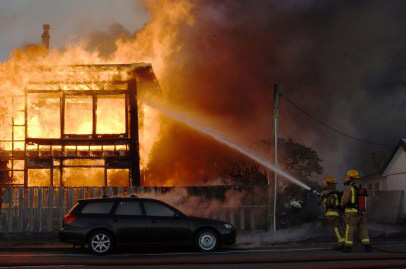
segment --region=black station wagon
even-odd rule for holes
[[[236,230],[231,224],[216,220],[187,216],[173,207],[159,200],[133,197],[121,197],[93,199],[82,199],[64,216],[63,226],[59,231],[59,241],[83,246],[87,244],[92,253],[102,255],[109,253],[116,244],[140,244],[144,243],[161,244],[165,243],[194,245],[201,251],[213,251],[222,245],[236,243]]]

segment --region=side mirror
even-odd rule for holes
[[[176,212],[174,215],[174,218],[177,219],[181,217],[181,215],[180,214]]]

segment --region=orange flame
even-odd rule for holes
[[[76,44],[68,44],[64,50],[47,50],[43,45],[29,45],[23,48],[14,49],[8,60],[0,64],[0,140],[11,140],[11,134],[10,129],[14,128],[14,142],[0,142],[0,151],[3,155],[13,147],[16,151],[24,149],[25,130],[16,126],[24,124],[24,95],[26,87],[35,87],[36,83],[54,80],[56,76],[63,81],[62,90],[70,90],[74,87],[84,90],[89,90],[89,82],[92,89],[97,89],[98,85],[90,83],[94,81],[112,81],[116,75],[123,76],[127,74],[117,74],[90,72],[89,73],[65,71],[59,67],[63,66],[83,64],[122,64],[140,62],[146,62],[151,63],[162,88],[165,90],[166,80],[170,72],[166,67],[170,56],[181,48],[182,44],[176,43],[180,24],[186,24],[192,25],[194,21],[191,11],[193,7],[191,1],[185,0],[176,1],[170,0],[153,1],[148,0],[144,2],[152,19],[131,39],[120,39],[116,41],[117,49],[109,58],[101,57],[98,51],[88,51],[84,42]],[[38,94],[38,96],[32,95],[27,101],[27,111],[28,137],[43,138],[55,138],[60,137],[60,130],[55,126],[60,126],[60,117],[55,113],[59,108],[58,97],[51,94]],[[97,133],[124,133],[125,111],[116,109],[123,106],[124,98],[118,98],[112,99],[107,97],[98,101],[97,117],[109,119],[97,123]],[[159,113],[146,106],[141,105],[143,122],[140,132],[140,149],[142,170],[147,168],[152,148],[159,135],[161,122]],[[67,100],[65,109],[71,110],[66,119],[66,133],[71,132],[77,134],[87,134],[92,127],[89,123],[91,116],[89,107],[90,101],[84,97],[79,100]],[[50,184],[44,179],[50,177],[48,169],[30,171],[29,177],[36,178],[30,185],[45,185]],[[66,171],[68,180],[79,175],[79,170]],[[15,172],[13,177],[14,183],[22,183],[21,172]],[[98,176],[92,183],[86,182],[90,184],[97,185],[101,184]],[[60,85],[47,85],[48,89],[59,89]],[[69,84],[77,81],[84,83],[80,86]],[[123,172],[113,170],[109,173],[119,175]],[[99,170],[94,170],[94,175],[98,175]],[[30,150],[33,146],[28,145],[26,150]],[[17,161],[11,165],[17,167]]]

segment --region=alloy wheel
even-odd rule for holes
[[[90,246],[94,252],[101,254],[103,254],[109,251],[111,247],[111,240],[108,235],[107,235],[104,233],[98,233],[94,235],[93,235],[91,239]]]
[[[213,232],[209,231],[207,231],[201,234],[200,235],[198,240],[199,246],[202,250],[207,251],[213,250],[217,245],[217,239]]]

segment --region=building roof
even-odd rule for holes
[[[406,139],[400,139],[400,140],[398,144],[395,148],[390,156],[386,162],[383,169],[383,173],[382,173],[384,176],[387,175],[388,169],[390,166],[392,162],[400,150],[404,150],[402,151],[406,152]]]
[[[151,64],[147,63],[134,63],[132,64],[102,64],[80,65],[57,66],[53,65],[47,66],[37,66],[31,70],[29,82],[27,90],[38,91],[49,91],[68,90],[72,89],[79,90],[100,90],[111,89],[126,90],[128,81],[132,78],[134,73],[138,77],[142,78],[141,81],[148,80],[157,83],[157,80],[153,71]]]

